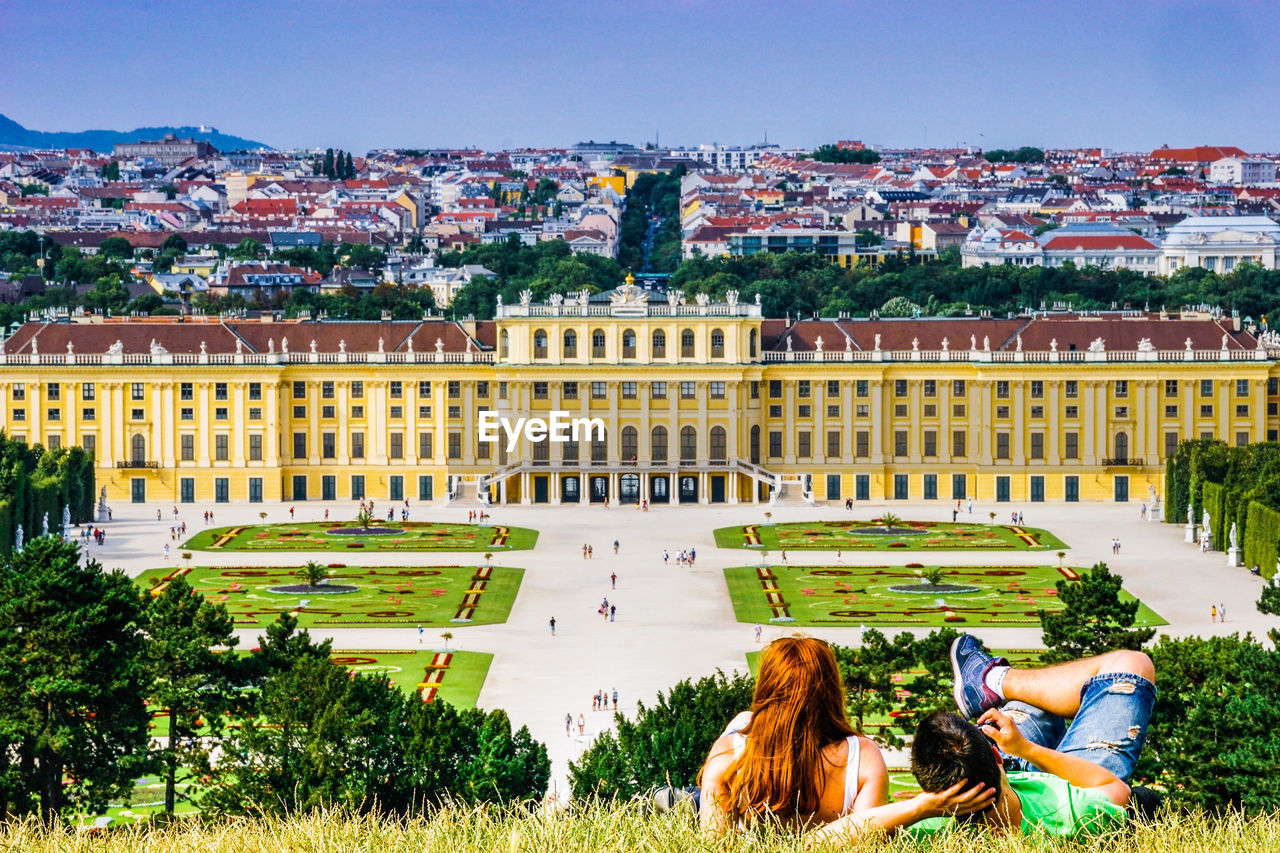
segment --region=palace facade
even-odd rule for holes
[[[628,284],[613,292],[499,306],[494,322],[453,322],[431,317],[412,322],[191,318],[118,319],[84,318],[25,324],[0,349],[0,425],[9,435],[50,446],[79,444],[95,452],[99,482],[113,502],[218,502],[487,499],[523,503],[720,503],[808,500],[1146,501],[1163,490],[1163,464],[1183,437],[1211,436],[1239,444],[1276,439],[1280,424],[1280,339],[1218,314],[1119,312],[940,319],[765,319],[756,303],[649,295]],[[552,410],[605,421],[605,437],[561,444],[522,441],[517,449],[478,440],[479,413],[488,409],[508,417],[549,416]]]

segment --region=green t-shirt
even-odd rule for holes
[[[1096,790],[1077,787],[1054,775],[1037,772],[1008,772],[1007,776],[1011,787],[1021,800],[1023,817],[1020,829],[1023,834],[1042,832],[1052,835],[1069,837],[1079,834],[1096,834],[1123,826],[1128,817],[1125,808],[1112,803],[1106,796]],[[937,832],[951,823],[954,818],[930,818],[915,824],[906,830],[911,836],[922,837]]]

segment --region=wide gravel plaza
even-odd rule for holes
[[[494,507],[491,522],[538,530],[535,548],[502,554],[501,563],[526,570],[509,619],[505,624],[452,626],[451,649],[493,653],[494,657],[478,701],[481,708],[505,708],[516,725],[528,725],[533,735],[547,743],[555,765],[553,779],[563,792],[568,764],[600,730],[611,725],[612,715],[591,710],[591,696],[600,689],[619,691],[619,710],[628,713],[681,678],[746,668],[745,654],[755,648],[753,625],[737,622],[722,570],[759,561],[750,551],[716,548],[713,530],[730,525],[762,523],[767,510],[775,523],[874,517],[889,510],[903,518],[950,522],[953,503],[939,502],[858,503],[851,515],[841,506],[661,506],[644,513],[633,507]],[[1241,568],[1227,568],[1225,555],[1184,543],[1184,528],[1140,520],[1139,503],[1019,504],[975,502],[973,521],[985,520],[993,509],[1002,521],[1012,509],[1024,511],[1026,525],[1049,530],[1068,545],[1065,564],[1086,567],[1103,560],[1124,577],[1125,588],[1169,622],[1159,631],[1178,636],[1265,632],[1277,622],[1254,609],[1263,582]],[[90,549],[109,568],[123,568],[131,577],[166,565],[163,548],[170,544],[169,567],[180,565],[182,549],[169,537],[173,506],[150,504],[115,504],[104,547]],[[1027,552],[911,552],[843,552],[843,566],[914,562],[957,566],[1029,563]],[[337,649],[420,649],[415,627],[312,629],[314,635],[331,637]],[[202,511],[214,508],[217,525],[261,523],[257,513],[266,509],[269,522],[289,522],[288,505],[187,504],[178,506],[190,534],[203,528]],[[484,565],[480,553],[347,552],[341,561],[352,566]],[[205,552],[194,552],[193,565],[240,566],[297,566],[310,558],[306,552]],[[1011,648],[1041,645],[1038,627],[966,627],[994,647]],[[464,523],[475,504],[413,506],[412,519]],[[356,508],[316,502],[295,504],[297,521],[320,521],[327,506],[335,522]],[[804,631],[839,644],[857,643],[857,627],[807,627]],[[806,551],[804,563],[837,565],[835,552]],[[695,569],[678,568],[675,552],[692,547],[697,551]],[[597,612],[604,597],[617,607],[616,622],[605,621]],[[1210,623],[1210,604],[1226,605],[1227,623]],[[426,630],[425,645],[443,648],[440,628]],[[254,647],[260,629],[241,630],[242,647]],[[764,641],[789,630],[784,626],[764,623]],[[576,719],[572,737],[563,731],[566,712]],[[577,735],[577,714],[586,717],[586,736]],[[583,560],[582,545],[593,545],[594,558]],[[1039,553],[1036,562],[1055,563],[1052,553]],[[1120,555],[1112,555],[1112,538],[1121,539]],[[558,629],[552,638],[547,622],[554,615]],[[333,554],[316,553],[318,562],[332,562]],[[617,589],[610,589],[610,573],[617,573]],[[927,627],[903,628],[927,634]],[[899,629],[880,625],[890,635]]]

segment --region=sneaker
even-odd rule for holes
[[[1009,664],[1005,658],[994,658],[987,653],[979,640],[968,634],[959,636],[953,643],[950,650],[954,679],[953,695],[961,715],[971,720],[976,719],[987,709],[999,706],[1002,702],[1001,697],[985,685],[985,676],[993,666]]]
[[[663,786],[654,790],[651,795],[651,799],[659,813],[663,813],[678,809],[689,809],[695,813],[698,809],[697,788],[678,788],[670,786]]]

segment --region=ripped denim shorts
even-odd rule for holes
[[[1089,679],[1081,688],[1081,704],[1073,720],[1069,723],[1059,716],[1019,701],[1008,701],[1000,709],[1012,718],[1024,737],[1039,745],[1085,759],[1109,770],[1128,783],[1143,746],[1156,695],[1155,684],[1142,677],[1131,673],[1113,672],[1100,674]],[[1012,770],[1035,771],[1040,769],[1024,760],[1006,756],[1006,768]]]

